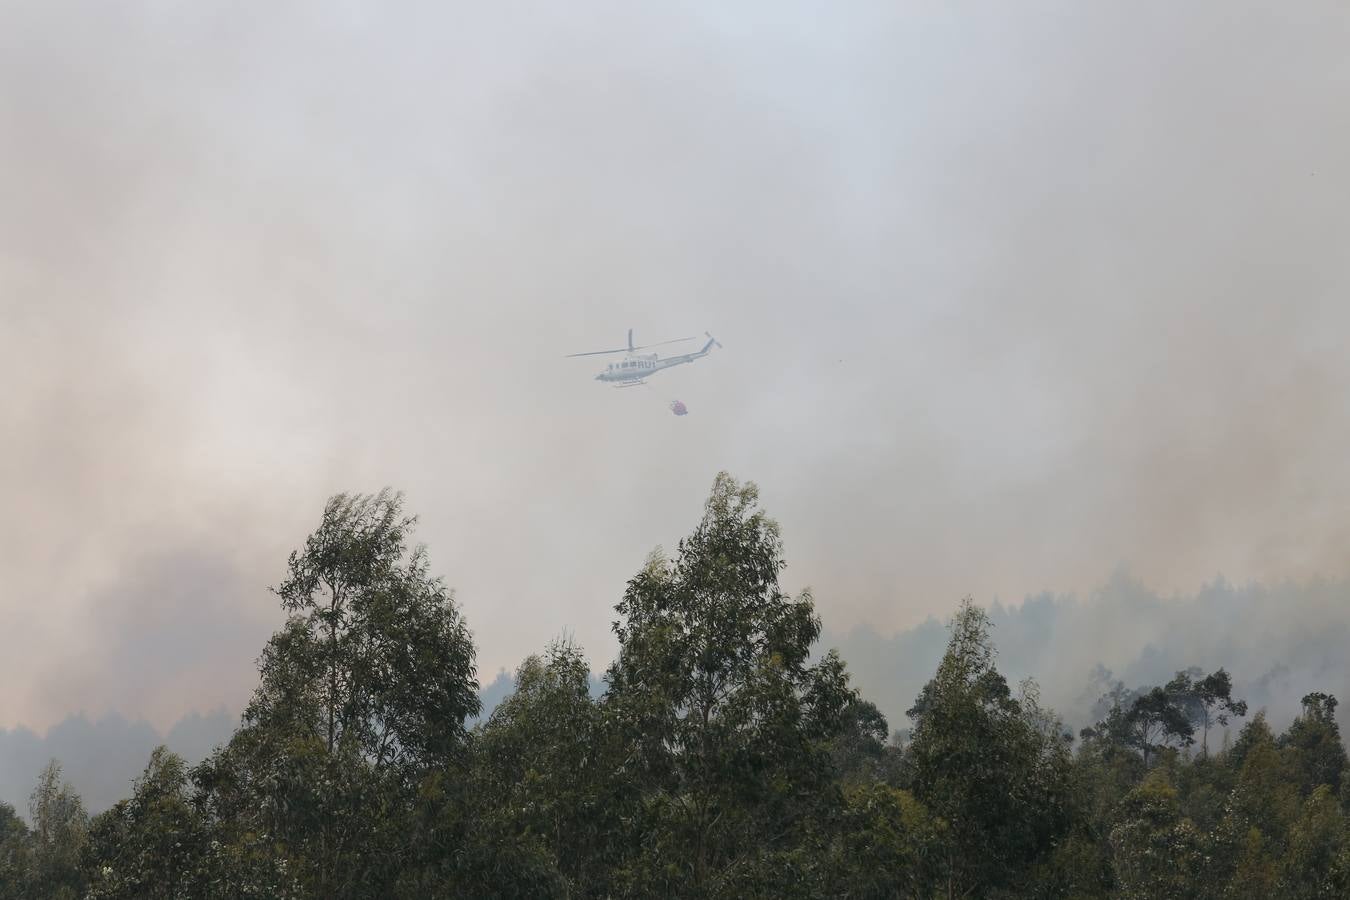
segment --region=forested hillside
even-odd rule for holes
[[[0,898],[838,897],[843,898],[1329,898],[1350,896],[1347,761],[1331,693],[1307,693],[1299,716],[1279,733],[1236,692],[1227,668],[1184,666],[1157,685],[1103,680],[1090,726],[1072,735],[1029,679],[1013,686],[1000,672],[991,616],[967,600],[952,615],[945,652],[907,711],[913,729],[896,741],[884,714],[851,683],[846,660],[817,646],[822,627],[809,593],[791,597],[779,587],[785,557],[777,526],[759,506],[756,488],[722,475],[715,482],[702,519],[670,555],[654,553],[633,576],[614,608],[619,652],[596,693],[583,649],[561,640],[520,664],[512,691],[482,720],[471,631],[419,545],[398,495],[335,496],[274,592],[289,618],[261,651],[259,684],[230,741],[195,768],[161,747],[151,756],[131,796],[91,818],[54,760],[33,789],[27,820],[0,804]]]
[[[1301,712],[1301,697],[1312,692],[1331,692],[1342,698],[1350,694],[1350,580],[1336,579],[1281,580],[1235,584],[1217,576],[1194,593],[1163,595],[1121,567],[1096,589],[1081,596],[1040,593],[1008,606],[995,599],[986,606],[997,645],[1000,671],[1014,684],[1030,675],[1040,684],[1044,701],[1055,709],[1075,733],[1097,720],[1097,701],[1119,681],[1131,686],[1166,683],[1177,671],[1198,667],[1208,672],[1222,667],[1231,674],[1233,690],[1255,710],[1265,708],[1271,723],[1282,730]],[[945,623],[932,618],[893,635],[860,625],[846,632],[832,630],[826,614],[822,645],[839,648],[858,687],[899,726],[914,697],[935,669],[946,641]],[[1337,716],[1343,728],[1347,723],[1344,706]]]

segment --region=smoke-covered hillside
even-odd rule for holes
[[[1247,700],[1253,712],[1266,707],[1271,723],[1280,728],[1297,714],[1302,695],[1319,689],[1350,698],[1350,582],[1332,581],[1235,586],[1219,578],[1190,596],[1161,596],[1122,571],[1088,598],[1042,594],[1008,606],[996,601],[989,606],[1000,669],[1013,682],[1030,675],[1041,685],[1043,700],[1058,711],[1075,730],[1088,722],[1093,704],[1115,680],[1130,688],[1164,682],[1177,671],[1194,665],[1208,672],[1223,666],[1234,677],[1234,694]],[[864,694],[880,706],[896,729],[906,725],[903,714],[936,667],[947,638],[945,625],[934,619],[889,637],[866,627],[823,636],[824,645],[838,647]]]
[[[130,793],[133,779],[141,774],[154,748],[161,744],[193,763],[205,758],[213,748],[226,742],[238,724],[237,717],[221,708],[205,713],[190,713],[163,733],[144,720],[131,721],[113,713],[94,720],[83,714],[71,715],[40,735],[27,728],[0,729],[0,800],[26,813],[30,795],[44,766],[53,758],[61,763],[66,777],[92,812],[100,812]]]

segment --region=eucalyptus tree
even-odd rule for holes
[[[779,527],[758,507],[758,489],[719,473],[699,523],[670,560],[657,552],[628,584],[613,628],[621,644],[603,702],[607,725],[618,738],[616,780],[627,826],[616,890],[643,896],[696,897],[790,896],[806,892],[821,863],[811,841],[824,807],[838,800],[832,784],[828,741],[842,729],[844,709],[854,698],[841,662],[831,651],[812,664],[811,649],[822,627],[808,592],[792,597],[779,586],[784,565]]]
[[[531,871],[531,896],[586,896],[603,894],[615,853],[613,842],[618,828],[617,809],[610,801],[615,776],[602,709],[590,692],[590,668],[579,647],[559,639],[542,654],[528,657],[515,672],[515,690],[498,705],[476,735],[472,786],[480,802],[479,825],[499,848],[510,848],[518,858],[517,871]]]
[[[203,895],[208,889],[206,870],[208,837],[201,818],[192,801],[191,786],[185,761],[162,746],[155,749],[143,774],[135,781],[132,797],[121,801],[92,820],[85,856],[91,884],[87,900],[116,900],[136,898],[169,900]]]
[[[1053,715],[1039,707],[1034,690],[1024,689],[1023,698],[1014,697],[1004,677],[997,671],[988,615],[968,600],[963,602],[952,622],[950,642],[933,679],[926,684],[908,715],[915,722],[912,739],[906,750],[905,772],[913,792],[938,821],[941,891],[944,897],[988,896],[999,890],[1013,889],[1035,864],[1045,859],[1068,828],[1069,757],[1067,736]]]
[[[1348,762],[1335,714],[1338,702],[1334,696],[1321,692],[1314,692],[1303,696],[1301,713],[1280,738],[1280,743],[1288,759],[1288,763],[1298,781],[1300,790],[1305,796],[1309,795],[1320,785],[1327,785],[1334,795],[1343,792],[1343,781]]]
[[[70,784],[62,778],[62,768],[56,760],[51,760],[41,773],[37,785],[30,797],[30,850],[25,885],[27,896],[49,898],[53,900],[73,900],[84,893],[86,880],[81,858],[87,837],[89,820],[81,799]]]
[[[1191,722],[1201,728],[1201,754],[1208,757],[1208,735],[1212,725],[1227,726],[1232,716],[1243,717],[1247,712],[1247,702],[1232,697],[1232,680],[1228,672],[1222,668],[1202,677],[1202,670],[1193,667],[1189,670],[1178,672],[1172,681],[1165,687],[1165,691],[1175,697],[1179,706],[1188,716]]]
[[[1212,840],[1180,813],[1177,791],[1160,766],[1125,798],[1116,814],[1117,822],[1110,835],[1114,867],[1118,882],[1118,896],[1126,900],[1152,900],[1165,897],[1177,900],[1196,900],[1220,896],[1222,883],[1213,881],[1207,868],[1212,854]]]
[[[30,864],[31,844],[29,830],[22,818],[12,805],[0,800],[0,900],[17,900],[21,897]]]
[[[337,495],[327,503],[319,526],[289,559],[287,576],[275,590],[289,619],[266,645],[260,660],[260,684],[245,711],[242,726],[225,749],[196,772],[209,814],[250,859],[259,852],[244,845],[263,834],[309,893],[327,898],[388,896],[392,886],[414,862],[404,818],[423,779],[463,763],[468,740],[464,720],[479,710],[472,641],[461,614],[441,579],[431,576],[425,548],[410,544],[415,518],[404,514],[402,495],[385,491],[375,495]]]

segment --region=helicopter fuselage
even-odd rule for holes
[[[645,377],[661,370],[692,362],[707,355],[715,341],[710,338],[708,342],[700,351],[662,358],[655,354],[642,355],[631,354],[621,362],[609,364],[605,369],[595,376],[595,380],[622,386],[640,383]]]

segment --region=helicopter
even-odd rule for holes
[[[707,355],[714,346],[721,348],[721,344],[706,331],[707,343],[698,351],[661,358],[658,354],[637,354],[638,350],[696,339],[689,337],[660,342],[649,345],[635,346],[633,342],[633,330],[629,328],[627,347],[610,350],[568,354],[567,358],[620,353],[626,353],[627,357],[622,362],[608,364],[606,368],[595,376],[595,380],[611,383],[616,387],[627,387],[645,384],[645,378],[659,371],[681,364],[690,363]]]

